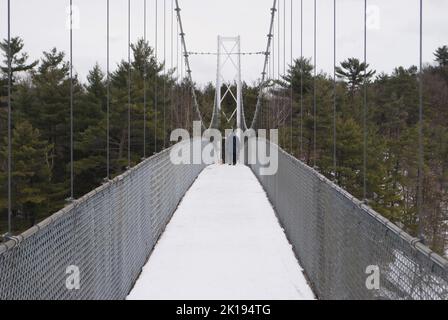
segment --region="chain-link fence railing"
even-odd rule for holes
[[[318,173],[284,151],[279,150],[279,168],[277,174],[272,176],[259,175],[260,164],[251,167],[264,187],[274,207],[298,258],[313,288],[320,299],[448,299],[448,262],[365,205]]]
[[[170,148],[147,160],[110,182],[100,187],[21,235],[8,242],[0,244],[0,299],[124,299],[128,295],[153,249],[157,241],[185,193],[203,169],[204,165],[174,165],[170,160]],[[77,280],[71,277],[76,276],[79,269],[79,290],[74,286],[70,286],[72,280],[75,285]]]

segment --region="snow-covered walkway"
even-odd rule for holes
[[[242,166],[231,166],[223,165],[207,167],[186,195],[161,238],[128,299],[211,300],[219,299],[226,300],[315,299],[306,280],[263,189],[249,168]]]

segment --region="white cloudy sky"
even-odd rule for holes
[[[225,36],[241,35],[243,51],[260,51],[265,50],[272,0],[178,0],[181,7],[189,51],[216,51],[216,38],[218,34]],[[368,0],[372,13],[379,12],[378,28],[369,29],[368,59],[374,69],[390,72],[394,66],[401,65],[407,66],[418,63],[418,36],[419,0]],[[32,58],[39,58],[42,51],[55,47],[68,52],[69,40],[66,25],[68,0],[12,0],[12,33],[24,38],[27,50]],[[79,9],[79,28],[74,33],[74,55],[76,71],[83,77],[96,61],[105,67],[106,59],[106,0],[72,0]],[[337,0],[338,62],[350,56],[363,57],[363,0]],[[424,0],[424,60],[430,63],[433,59],[432,53],[436,47],[448,43],[448,0]],[[318,68],[328,72],[332,71],[332,20],[333,0],[318,0]],[[127,56],[127,0],[111,0],[111,57],[113,64]],[[202,83],[215,80],[216,56],[193,56],[191,63],[195,81]],[[311,58],[313,51],[313,0],[304,0],[304,55]],[[169,66],[171,64],[170,45],[171,0],[158,0],[159,8],[159,56],[163,58],[163,3],[166,1],[167,15],[167,42],[166,55]],[[250,82],[255,81],[259,76],[262,66],[262,56],[242,57],[243,79]],[[143,36],[143,0],[132,0],[132,40]],[[293,0],[293,55],[298,56],[300,52],[299,32],[300,0]],[[148,40],[154,45],[155,15],[155,0],[146,0],[148,17]],[[0,38],[6,38],[6,0],[0,0]],[[287,13],[287,61],[290,60],[290,0],[280,0],[281,7],[286,1]],[[283,9],[280,14],[283,19]]]

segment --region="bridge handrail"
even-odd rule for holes
[[[129,293],[164,229],[185,193],[205,166],[201,165],[174,165],[170,158],[171,148],[160,152],[67,206],[29,230],[5,243],[0,244],[0,300],[32,299],[59,300],[98,299],[125,299]],[[66,284],[71,278],[70,267],[75,267],[79,269],[80,289],[75,290]]]
[[[448,261],[430,249],[419,241],[316,171],[277,146],[279,153],[279,170],[275,176],[260,176],[258,164],[251,167],[264,187],[276,210],[279,219],[318,297],[325,299],[448,299]],[[368,273],[368,267],[378,267],[380,290],[367,289]]]
[[[8,250],[18,246],[25,240],[31,237],[40,230],[46,227],[55,221],[61,216],[75,209],[79,204],[90,200],[97,194],[102,193],[113,185],[121,181],[147,163],[152,161],[165,153],[169,152],[172,149],[166,149],[156,154],[151,156],[130,169],[110,180],[80,198],[73,201],[57,212],[42,221],[34,226],[26,230],[19,235],[10,237],[10,240],[0,244],[0,255]]]
[[[293,160],[300,161],[306,170],[308,170],[314,174],[324,183],[328,185],[337,192],[341,194],[346,198],[351,201],[361,209],[368,213],[373,218],[390,230],[400,236],[404,240],[408,242],[417,250],[421,253],[433,259],[439,266],[448,270],[448,260],[436,253],[427,246],[422,243],[421,239],[412,236],[401,228],[377,212],[372,208],[345,190],[313,168],[306,165],[302,162],[282,149],[279,151]]]

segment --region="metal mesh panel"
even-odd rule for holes
[[[173,165],[170,160],[168,149],[143,162],[116,179],[102,186],[13,240],[0,245],[0,300],[7,299],[123,299],[128,295],[161,234],[183,196],[202,170],[204,165]],[[73,265],[79,267],[81,290],[68,290],[66,286],[67,267]]]
[[[448,299],[448,262],[439,256],[368,207],[315,171],[282,150],[279,150],[279,170],[275,176],[260,176],[260,165],[250,166],[264,187],[274,207],[298,258],[319,298],[326,299]],[[377,266],[380,271],[380,290],[369,290],[366,285],[368,266]]]

